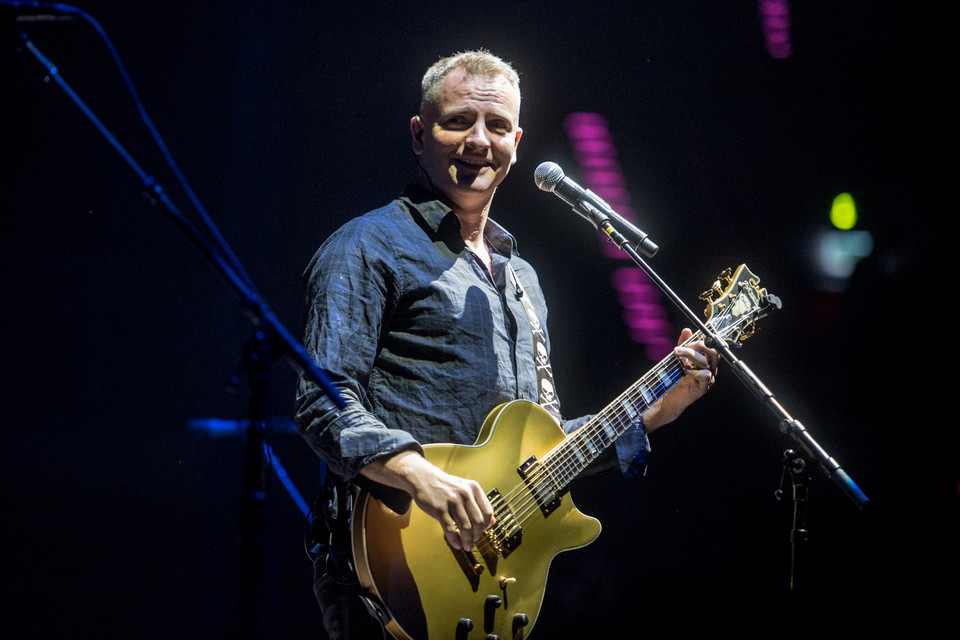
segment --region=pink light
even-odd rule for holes
[[[765,38],[766,47],[768,54],[777,59],[783,59],[789,57],[792,53],[792,46],[790,40],[790,12],[788,0],[758,0],[758,4],[762,22],[762,27]]]
[[[574,147],[578,152],[586,154],[597,154],[605,157],[613,153],[614,149],[610,142],[599,138],[591,138],[591,132],[598,128],[592,127],[577,127],[576,131],[570,133],[574,141]]]
[[[616,158],[616,149],[603,116],[592,113],[576,113],[568,115],[566,129],[578,164],[582,171],[582,186],[594,191],[627,220],[635,222],[637,217],[630,203],[630,196]],[[644,345],[647,357],[654,361],[661,360],[673,347],[672,329],[660,299],[660,293],[642,270],[634,266],[616,268],[610,277],[623,311],[622,318],[631,340]],[[601,248],[605,255],[617,261],[630,259],[603,234],[602,241]]]
[[[613,170],[594,170],[585,172],[585,176],[596,185],[598,190],[601,186],[613,185],[618,186],[622,185],[622,177],[618,169],[614,168]]]
[[[640,303],[647,303],[659,301],[659,295],[656,289],[650,286],[647,276],[639,268],[633,267],[623,267],[615,269],[611,276],[611,281],[618,290],[623,291],[631,291],[635,300]]]
[[[621,185],[611,186],[604,186],[592,182],[591,177],[589,173],[585,173],[583,176],[585,183],[596,185],[593,191],[606,201],[612,207],[620,213],[623,217],[627,218],[627,213],[619,210],[622,208],[628,207],[629,195],[625,187]]]

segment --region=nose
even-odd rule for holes
[[[485,149],[491,147],[489,132],[486,128],[485,124],[482,119],[477,119],[469,131],[464,140],[465,147],[476,149]]]

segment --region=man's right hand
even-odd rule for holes
[[[472,549],[480,539],[483,533],[494,521],[493,509],[487,497],[477,482],[449,474],[432,464],[417,452],[405,451],[376,461],[361,469],[361,474],[374,481],[407,491],[412,497],[417,506],[440,523],[447,540],[452,547],[468,551]]]

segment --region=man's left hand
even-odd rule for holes
[[[719,358],[715,350],[707,348],[701,340],[684,345],[693,335],[692,330],[684,328],[673,352],[683,367],[685,374],[682,379],[653,405],[644,415],[644,428],[648,433],[676,419],[687,407],[706,393],[715,382]]]

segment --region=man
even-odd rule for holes
[[[543,377],[538,377],[538,335],[541,355],[549,348],[545,330],[535,331],[546,318],[546,306],[534,269],[516,254],[514,238],[488,216],[495,191],[516,161],[521,135],[519,78],[511,66],[484,50],[443,58],[424,74],[420,112],[409,120],[412,146],[419,165],[418,182],[391,204],[350,221],[323,244],[306,271],[307,293],[306,346],[338,387],[349,406],[340,411],[305,379],[301,383],[297,406],[297,428],[325,462],[340,491],[324,494],[325,526],[320,536],[328,555],[318,561],[316,591],[331,638],[381,637],[384,631],[367,616],[350,569],[346,524],[351,486],[363,487],[401,514],[413,503],[438,521],[452,547],[470,551],[493,520],[493,510],[482,487],[474,481],[450,475],[423,458],[421,444],[432,442],[472,444],[486,415],[499,404],[520,398],[542,402]],[[713,383],[718,356],[700,344],[676,348],[688,374],[622,436],[600,466],[618,467],[629,475],[641,467],[648,448],[646,434],[674,419]],[[586,419],[562,421],[567,433],[578,428]]]

